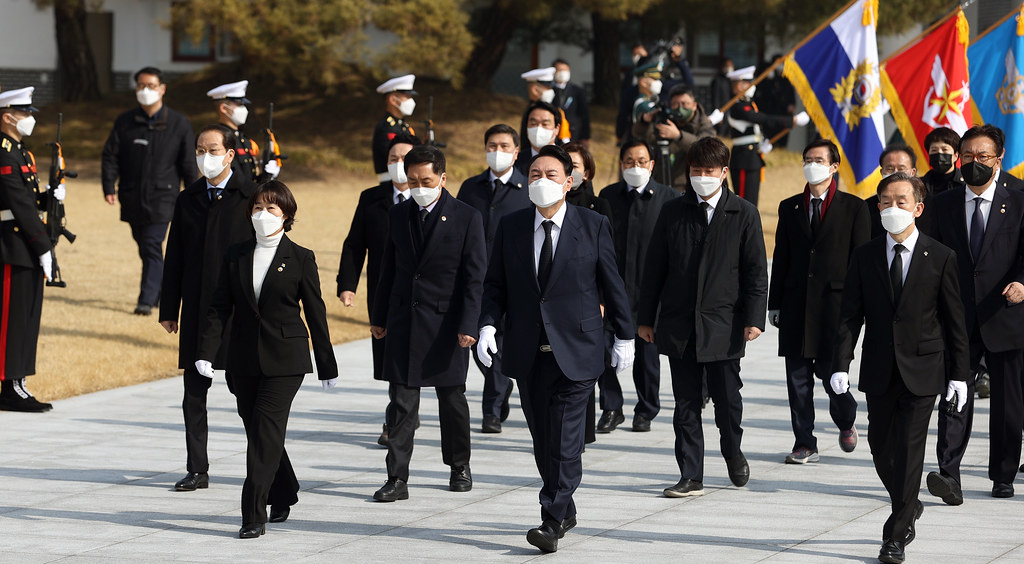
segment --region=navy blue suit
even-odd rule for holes
[[[505,337],[502,348],[504,374],[517,379],[527,420],[533,437],[535,459],[543,482],[540,497],[542,519],[561,521],[577,513],[571,496],[581,481],[586,405],[598,377],[604,370],[605,347],[601,306],[603,296],[605,315],[619,340],[633,339],[634,333],[626,290],[617,268],[610,225],[607,218],[589,210],[567,204],[547,283],[542,289],[537,280],[534,247],[535,208],[513,212],[500,221],[484,286],[484,296],[480,326],[498,326],[505,319]],[[550,353],[539,349],[545,340],[550,346]]]
[[[482,215],[488,257],[489,259],[500,219],[512,211],[532,207],[528,193],[528,183],[526,177],[514,166],[508,182],[495,187],[491,180],[491,173],[489,169],[465,181],[460,188],[457,199],[478,210]],[[487,367],[480,363],[474,346],[473,351],[474,360],[484,377],[483,400],[483,417],[492,416],[501,418],[507,399],[512,390],[512,384],[509,378],[501,372],[501,352],[492,355],[492,365]],[[500,349],[503,338],[503,327],[498,325],[496,338]]]

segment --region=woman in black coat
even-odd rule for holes
[[[321,295],[318,272],[313,252],[293,243],[285,234],[292,226],[297,208],[294,197],[286,185],[277,180],[260,185],[248,202],[256,238],[228,249],[218,285],[211,303],[199,353],[200,359],[211,359],[218,349],[225,326],[230,320],[232,337],[227,353],[226,376],[229,389],[236,397],[238,412],[243,421],[247,438],[247,472],[242,493],[242,527],[239,532],[240,538],[255,538],[265,533],[267,505],[271,506],[269,522],[284,522],[297,501],[298,483],[284,447],[284,441],[291,404],[305,374],[313,372],[309,351],[309,339],[311,335],[318,376],[326,391],[337,382],[338,369],[329,335],[325,305]],[[209,360],[198,360],[195,365],[200,374],[212,378],[213,370]],[[305,326],[300,315],[300,308],[305,311]]]

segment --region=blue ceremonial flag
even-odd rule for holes
[[[1021,69],[1024,64],[1024,19],[1010,17],[1024,12],[1024,4],[1020,9],[1015,9],[986,32],[978,36],[968,50],[968,59],[974,63],[971,69],[971,88],[972,108],[975,112],[975,123],[991,124],[1002,129],[1006,137],[1002,169],[1018,177],[1024,172],[1024,73]]]
[[[876,38],[878,0],[857,0],[847,5],[831,21],[809,37],[790,53],[785,62],[784,76],[789,79],[806,107],[807,112],[823,137],[830,139],[838,145],[841,155],[840,175],[848,191],[862,196],[874,193],[880,177],[878,159],[884,147],[883,116],[889,109],[882,99]]]

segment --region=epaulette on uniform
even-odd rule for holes
[[[388,125],[394,126],[396,123],[396,122],[392,115],[391,117],[390,114],[387,118],[387,121]]]
[[[0,146],[4,150],[8,152],[12,152],[13,146],[9,139],[4,138],[1,143],[0,141]]]

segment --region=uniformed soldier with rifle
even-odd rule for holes
[[[415,75],[410,74],[390,79],[377,87],[376,91],[384,96],[386,115],[377,124],[374,130],[372,141],[372,151],[374,171],[381,183],[391,180],[388,174],[387,162],[389,143],[400,133],[405,133],[409,135],[415,135],[415,131],[407,119],[414,111],[416,104],[414,97],[417,93],[414,88]]]
[[[242,129],[248,118],[248,106],[252,104],[246,97],[248,80],[221,85],[209,91],[206,94],[217,102],[218,123],[227,127],[235,133],[235,156],[231,168],[258,184],[277,178],[280,172],[280,156],[274,139],[272,145],[263,149],[267,154],[265,158],[256,142],[249,138]],[[270,121],[272,125],[273,105],[271,104]]]

